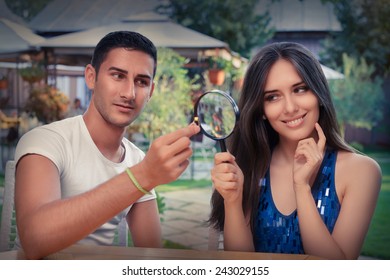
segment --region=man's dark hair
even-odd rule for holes
[[[131,31],[117,31],[109,33],[102,38],[96,46],[92,57],[91,64],[95,69],[97,74],[101,65],[106,58],[108,53],[113,49],[118,48],[123,48],[129,50],[137,50],[145,53],[151,56],[155,63],[154,67],[153,76],[154,78],[155,74],[157,65],[157,51],[155,45],[146,37],[139,33]]]

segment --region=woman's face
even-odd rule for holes
[[[307,86],[299,75],[292,63],[284,59],[280,59],[272,66],[266,80],[264,95],[264,114],[273,128],[279,135],[281,140],[298,141],[309,137],[313,133],[315,124],[319,119],[319,106],[317,97]]]

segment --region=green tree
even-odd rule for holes
[[[171,49],[165,48],[158,48],[158,65],[155,80],[155,88],[152,98],[146,106],[145,110],[135,122],[132,126],[139,126],[139,131],[147,135],[149,140],[153,140],[161,135],[175,130],[188,124],[192,109],[191,89],[194,87],[192,82],[187,75],[188,70],[183,67],[187,60]]]
[[[22,18],[28,22],[29,21],[35,16],[49,3],[54,0],[5,0],[6,4],[11,11]]]
[[[372,74],[384,77],[390,75],[390,5],[389,0],[323,0],[323,2],[331,2],[334,6],[335,13],[341,25],[343,31],[334,33],[326,40],[323,43],[325,51],[320,55],[322,63],[335,68],[342,65],[342,57],[343,53],[347,53],[356,59],[364,58],[368,64],[373,65],[375,69]]]
[[[384,94],[382,88],[382,79],[378,77],[372,78],[374,67],[370,65],[362,57],[359,61],[351,57],[344,53],[342,57],[343,63],[343,69],[344,79],[329,81],[330,88],[337,113],[338,121],[344,135],[346,125],[349,124],[356,127],[362,127],[370,129],[376,126],[383,117],[382,108],[383,108]]]
[[[260,15],[256,13],[255,6],[259,0],[243,0],[239,1],[233,0],[210,0],[206,1],[190,0],[170,0],[168,4],[159,6],[158,11],[165,14],[180,24],[223,41],[229,44],[230,48],[245,57],[249,57],[253,47],[262,45],[270,39],[274,35],[274,30],[268,27],[270,21],[270,17],[268,13]]]

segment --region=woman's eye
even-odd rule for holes
[[[298,87],[294,89],[294,93],[303,93],[308,91],[310,89],[306,86],[302,86]]]
[[[269,94],[264,97],[264,98],[266,102],[271,102],[277,100],[277,95],[273,94]]]

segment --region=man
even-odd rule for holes
[[[91,102],[84,115],[69,118],[34,129],[24,135],[18,144],[15,156],[16,162],[15,205],[19,239],[27,258],[40,258],[60,250],[74,243],[87,244],[111,245],[114,237],[114,232],[122,217],[126,217],[135,246],[154,247],[161,247],[161,231],[154,187],[176,180],[189,164],[188,158],[193,154],[190,145],[190,137],[199,132],[199,126],[192,125],[160,137],[154,141],[146,155],[124,137],[126,127],[138,117],[152,95],[154,87],[153,78],[155,74],[157,58],[156,49],[151,41],[138,33],[117,31],[110,33],[99,42],[95,49],[91,64],[87,65],[85,71],[86,84],[92,92]]]
[[[81,105],[81,100],[79,98],[75,98],[73,104],[73,105],[69,110],[67,116],[67,117],[71,117],[83,114],[84,112],[84,110]]]

